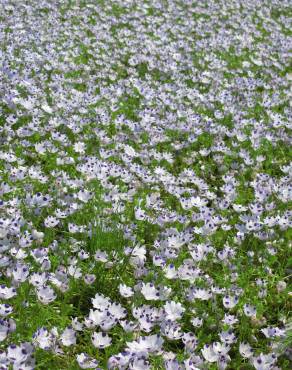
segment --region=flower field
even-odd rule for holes
[[[286,0],[0,0],[0,365],[0,370],[75,370],[79,369],[186,370],[289,370],[292,358],[291,289],[292,256],[291,252],[292,196],[291,83],[292,5]]]

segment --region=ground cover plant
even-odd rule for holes
[[[88,369],[244,370],[289,369],[291,334],[289,282],[291,275],[292,166],[291,161],[291,2],[284,0],[78,0],[13,0],[0,0],[0,369],[26,370],[33,369],[63,370]]]

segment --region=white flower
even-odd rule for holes
[[[268,327],[261,329],[261,331],[266,337],[267,338],[280,337],[284,337],[285,335],[285,331],[284,329],[280,329],[277,327]]]
[[[248,358],[252,357],[253,353],[253,350],[249,344],[250,343],[245,342],[241,342],[239,347],[239,351],[242,356],[242,357],[247,358]]]
[[[151,368],[149,363],[145,358],[143,355],[142,358],[140,358],[134,357],[134,358],[129,365],[129,370],[150,370]]]
[[[177,273],[176,269],[174,265],[171,264],[169,265],[163,269],[164,273],[166,278],[171,279],[173,279],[177,277]]]
[[[119,287],[119,291],[122,296],[128,298],[134,295],[134,292],[132,288],[127,286],[128,285],[122,284],[120,284]]]
[[[237,323],[238,321],[238,319],[233,315],[225,314],[224,317],[225,318],[221,321],[224,323],[231,326]]]
[[[47,273],[43,272],[35,272],[30,276],[29,281],[33,286],[37,287],[41,287],[45,284],[48,279],[48,277]]]
[[[85,152],[85,144],[86,143],[82,142],[78,141],[80,142],[76,142],[73,147],[75,152],[82,154],[86,153]]]
[[[94,257],[96,261],[105,262],[109,261],[108,260],[108,256],[106,252],[99,250],[95,253]]]
[[[130,146],[129,145],[125,145],[124,148],[125,153],[129,156],[132,157],[138,156],[137,155],[137,154],[135,150]]]
[[[261,353],[259,356],[251,358],[252,365],[254,366],[256,370],[268,370],[272,369],[272,365],[276,362],[277,358],[275,354],[274,353],[265,355]]]
[[[8,334],[8,329],[7,322],[3,320],[0,319],[0,342],[1,342],[6,339],[6,338]]]
[[[76,344],[76,332],[71,328],[66,328],[62,334],[61,333],[60,340],[61,342],[64,346],[68,346]]]
[[[194,327],[201,327],[203,324],[203,318],[197,317],[195,317],[191,319],[191,322]]]
[[[68,269],[68,274],[76,279],[78,279],[82,277],[82,273],[81,268],[73,265],[70,265]]]
[[[45,104],[40,107],[47,113],[52,114],[53,112],[52,108],[50,106],[46,104]]]
[[[186,349],[191,350],[191,351],[195,350],[198,344],[198,340],[196,336],[192,333],[190,332],[183,334],[182,340],[185,345]]]
[[[197,367],[203,364],[203,361],[201,357],[200,356],[196,356],[192,355],[192,356],[184,361],[185,370],[200,370],[201,367]]]
[[[127,314],[127,310],[124,309],[120,304],[116,303],[113,303],[109,306],[108,311],[114,318],[115,318],[119,320],[125,318]]]
[[[248,304],[244,304],[243,309],[246,316],[251,317],[256,315],[256,307],[251,305],[247,303]]]
[[[92,336],[92,342],[95,347],[98,348],[102,349],[107,347],[111,345],[111,341],[112,341],[110,337],[106,333],[102,332],[94,332]]]
[[[13,280],[17,282],[18,283],[22,283],[27,280],[27,279],[29,275],[29,270],[27,265],[18,264],[13,270],[12,272]]]
[[[147,333],[150,333],[155,324],[155,323],[149,320],[148,316],[144,316],[146,317],[142,317],[138,318],[139,324],[140,329]]]
[[[231,347],[225,344],[226,343],[214,342],[213,345],[213,350],[219,355],[225,355],[229,352],[230,348]]]
[[[1,285],[0,288],[0,299],[9,299],[15,296],[16,296],[17,293],[15,288],[14,287],[8,288],[7,286],[3,285]]]
[[[243,206],[239,204],[233,204],[233,207],[236,212],[243,212],[247,211],[247,207]]]
[[[81,201],[85,203],[87,203],[92,197],[92,193],[86,190],[87,189],[84,189],[80,190],[77,194],[77,198]]]
[[[111,303],[110,302],[109,298],[105,297],[102,295],[97,293],[94,298],[91,299],[94,308],[95,308],[102,311],[110,306]]]
[[[13,308],[13,307],[8,304],[0,304],[0,316],[8,316],[11,312],[12,314]]]
[[[173,340],[177,340],[181,338],[182,338],[183,334],[181,328],[181,326],[174,322],[166,322],[161,325],[161,331],[165,337],[166,336],[168,339]]]
[[[37,240],[42,240],[44,237],[44,233],[42,232],[38,232],[38,231],[34,229],[33,231],[32,229],[32,234],[33,238],[35,238]]]
[[[179,360],[173,359],[169,359],[164,362],[164,366],[165,370],[182,370],[182,368],[179,362],[177,361]]]
[[[209,300],[212,296],[212,292],[211,290],[207,290],[202,288],[195,288],[192,293],[194,298],[196,298],[202,300]]]
[[[135,246],[131,253],[131,259],[130,257],[131,262],[135,265],[141,266],[141,265],[143,266],[146,260],[146,250],[144,246]]]
[[[223,304],[225,308],[231,309],[235,307],[239,300],[240,299],[236,296],[230,296],[228,295],[223,297]]]
[[[71,324],[73,329],[77,331],[82,331],[83,329],[83,324],[80,322],[79,322],[77,317],[73,318],[72,317]]]
[[[217,362],[219,370],[224,369],[225,369],[230,358],[227,354],[230,349],[230,347],[223,344],[219,342],[215,342],[211,345],[205,345],[202,350],[201,350],[204,357],[208,362]]]
[[[132,332],[137,328],[137,324],[134,322],[132,321],[123,320],[119,321],[120,326],[121,325],[125,332]]]
[[[207,199],[202,198],[198,196],[196,197],[191,197],[191,204],[196,207],[198,208],[202,208],[203,207],[206,205],[207,205],[208,201]]]
[[[97,368],[98,364],[97,360],[94,359],[90,357],[85,353],[81,353],[76,356],[76,359],[79,365],[82,369],[93,369]]]
[[[206,344],[201,351],[203,355],[206,360],[207,361],[212,363],[217,361],[219,357],[218,353],[215,352],[212,345]]]
[[[47,286],[45,286],[38,288],[36,291],[38,299],[44,304],[47,304],[55,300],[56,299],[56,295],[54,291],[51,287]]]
[[[279,281],[277,284],[277,290],[279,293],[285,290],[287,286],[287,283],[284,281]]]
[[[40,154],[44,155],[46,153],[46,149],[47,150],[45,145],[43,144],[45,143],[36,143],[34,146],[37,153]]]
[[[82,249],[78,252],[78,256],[81,260],[85,260],[89,258],[90,256],[91,255],[84,250]]]
[[[146,220],[147,216],[145,210],[143,210],[139,207],[135,207],[135,216],[136,220],[137,220],[141,221]]]
[[[45,328],[39,328],[33,335],[33,340],[34,344],[41,348],[46,350],[50,348],[52,346],[54,338],[52,334]]]
[[[184,312],[185,312],[185,309],[180,302],[177,303],[173,301],[169,301],[171,302],[166,302],[164,306],[164,310],[166,314],[166,319],[168,320],[174,321],[181,318]]]
[[[13,363],[15,368],[17,369],[21,367],[20,365],[25,363],[30,357],[32,353],[33,349],[33,346],[27,342],[23,343],[18,346],[14,344],[9,345],[7,349],[7,359]]]
[[[152,283],[142,283],[141,293],[142,293],[146,300],[158,300],[160,299],[160,295],[159,292]]]
[[[217,362],[219,370],[224,370],[228,365],[228,363],[231,359],[229,355],[223,354],[224,355],[220,355],[220,357],[219,357]]]
[[[99,326],[107,319],[108,322],[110,319],[110,317],[107,317],[107,310],[102,310],[102,311],[97,309],[97,310],[90,309],[89,315],[88,319],[89,318],[95,326]]]
[[[128,349],[132,352],[144,352],[157,352],[161,350],[162,345],[164,341],[161,337],[161,336],[155,334],[145,337],[141,337],[136,341],[131,342],[127,342]]]
[[[229,329],[230,330],[220,332],[219,335],[221,341],[227,344],[231,344],[235,342],[236,341],[236,337],[234,333]]]
[[[96,276],[93,274],[85,274],[83,280],[84,278],[84,282],[88,285],[89,285],[93,284],[96,279]]]
[[[58,225],[60,221],[59,220],[59,219],[53,216],[49,216],[47,217],[46,217],[44,221],[44,225],[49,228],[52,228]]]
[[[177,249],[179,250],[185,243],[184,239],[183,241],[179,236],[171,236],[167,238],[168,247],[172,249]]]

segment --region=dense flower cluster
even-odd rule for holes
[[[0,0],[0,268],[0,369],[134,369],[196,370],[201,369],[288,369],[290,352],[286,348],[289,337],[288,304],[289,253],[291,242],[292,165],[289,156],[291,140],[291,71],[289,67],[291,40],[291,3],[287,0],[162,0],[88,0],[84,1]]]

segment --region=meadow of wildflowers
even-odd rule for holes
[[[291,89],[292,3],[285,0],[0,0],[0,354],[0,370],[154,369],[179,370],[272,370],[288,369],[292,358],[289,280],[292,269],[291,246],[292,199],[291,124]]]

